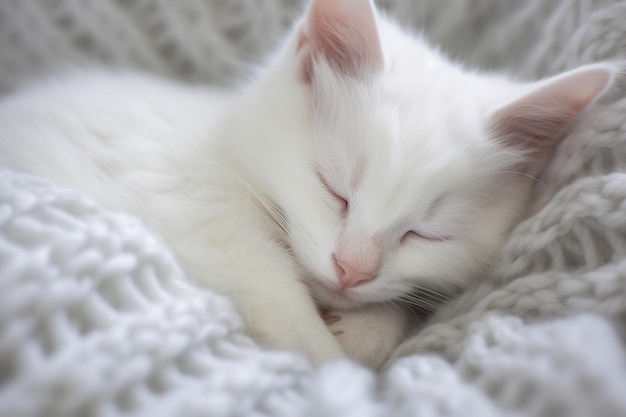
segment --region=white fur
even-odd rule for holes
[[[342,355],[341,347],[320,318],[314,301],[330,309],[360,309],[341,314],[347,320],[331,326],[358,329],[369,323],[370,332],[348,331],[340,339],[346,353],[371,365],[379,364],[397,343],[404,321],[391,319],[385,306],[368,309],[365,304],[391,302],[421,287],[443,290],[466,285],[483,269],[524,210],[533,179],[504,173],[521,160],[522,154],[494,139],[487,126],[493,112],[538,87],[491,76],[469,73],[450,63],[417,37],[405,33],[381,15],[375,18],[384,60],[383,68],[363,78],[343,75],[323,59],[315,59],[313,86],[301,80],[300,25],[295,30],[255,83],[241,91],[224,92],[181,85],[143,75],[97,71],[73,74],[34,86],[0,103],[0,164],[53,178],[78,188],[109,207],[138,215],[170,244],[192,280],[232,297],[252,333],[265,346],[299,350],[318,362]],[[380,260],[375,280],[340,292],[333,257],[339,245],[352,241],[347,249],[358,259],[359,243],[374,238]],[[316,171],[340,194],[349,200],[349,211],[343,214],[336,197],[321,183]],[[410,230],[447,238],[440,241],[401,237]],[[369,343],[359,343],[359,334],[369,334]]]

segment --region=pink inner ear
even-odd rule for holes
[[[584,111],[604,90],[611,79],[613,73],[605,66],[587,66],[548,81],[527,95],[503,107],[495,113],[490,122],[491,131],[505,144],[528,151],[532,154],[541,154],[554,147],[572,125],[581,115]]]
[[[495,114],[492,120],[492,128],[496,136],[507,145],[535,153],[540,153],[550,148],[558,141],[578,115],[577,112],[559,102],[547,103],[526,102],[524,99],[505,107]]]
[[[307,21],[300,31],[298,41],[298,50],[303,52],[303,59],[301,69],[301,77],[304,82],[311,82],[314,77],[314,63],[316,58],[324,58],[335,70],[344,75],[355,76],[361,75],[365,71],[370,71],[381,67],[383,62],[383,56],[375,18],[375,10],[371,0],[315,0],[308,13]]]

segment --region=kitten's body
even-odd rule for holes
[[[109,208],[129,212],[141,218],[170,244],[189,275],[197,283],[232,296],[243,315],[250,332],[267,345],[300,350],[318,361],[341,354],[340,348],[319,317],[312,300],[298,277],[300,272],[284,246],[278,229],[262,215],[266,210],[251,191],[254,177],[247,177],[240,166],[219,150],[219,134],[224,135],[227,123],[222,115],[241,111],[242,103],[233,95],[170,83],[144,75],[98,72],[76,74],[48,82],[7,100],[0,107],[0,160],[2,165],[46,176],[74,186]],[[273,152],[279,160],[285,154]]]
[[[73,185],[106,206],[138,215],[170,244],[192,280],[231,296],[244,317],[249,331],[264,345],[300,350],[318,362],[346,353],[377,367],[400,339],[404,323],[401,316],[387,306],[368,304],[392,302],[420,288],[443,288],[466,285],[488,262],[524,208],[533,182],[527,175],[541,168],[544,155],[611,80],[610,66],[591,66],[543,83],[526,85],[495,77],[466,73],[377,14],[368,0],[315,0],[306,17],[258,80],[243,92],[223,92],[187,87],[139,75],[98,73],[78,74],[41,84],[0,103],[0,164],[49,177]],[[353,309],[329,325],[342,346],[322,321],[310,293],[325,309]],[[364,325],[375,326],[362,333]]]

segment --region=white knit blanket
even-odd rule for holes
[[[626,99],[626,81],[620,79],[598,108],[593,122],[579,127],[559,150],[537,190],[535,214],[516,228],[488,275],[406,340],[380,375],[344,360],[315,370],[297,354],[261,351],[242,333],[239,316],[226,299],[188,283],[169,250],[132,217],[107,211],[76,192],[47,180],[0,169],[0,417],[142,416],[149,417],[190,416],[378,416],[626,416]],[[24,81],[76,62],[96,62],[144,69],[187,80],[226,83],[235,78],[241,62],[255,62],[298,11],[297,0],[0,0],[0,91],[9,91]],[[388,0],[379,2],[410,25],[422,28],[445,50],[478,66],[503,69],[528,78],[542,76],[590,61],[619,58],[626,53],[626,3],[608,0],[580,0],[507,2],[499,0]]]

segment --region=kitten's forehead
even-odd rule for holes
[[[315,143],[316,152],[321,154],[326,169],[334,171],[339,175],[350,177],[352,182],[367,174],[382,182],[396,183],[408,179],[413,183],[420,178],[436,177],[444,173],[453,180],[458,172],[466,176],[465,170],[482,157],[492,151],[493,146],[482,137],[478,123],[465,123],[459,118],[454,119],[444,108],[431,108],[429,112],[422,112],[414,108],[408,109],[381,94],[380,89],[367,96],[363,93],[349,101],[346,97],[341,98],[343,111],[337,108],[334,116],[319,121]]]
[[[444,196],[455,192],[465,184],[470,184],[467,169],[468,162],[465,157],[444,154],[434,155],[430,158],[421,158],[404,153],[399,160],[392,160],[382,161],[379,157],[375,163],[366,164],[360,189],[355,193],[374,207],[381,216],[387,216],[394,212],[396,216],[412,214],[425,214],[436,200],[441,200]]]

